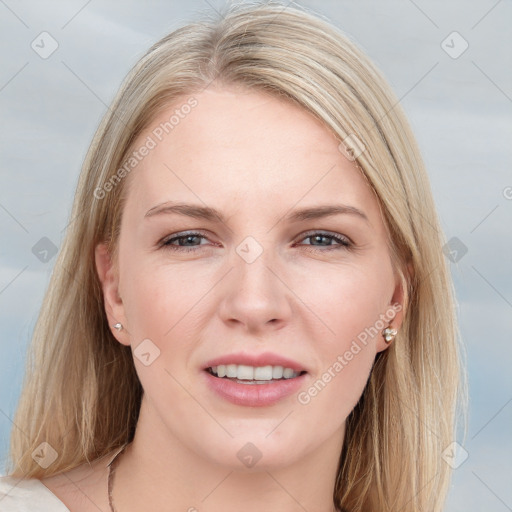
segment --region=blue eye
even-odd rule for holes
[[[321,251],[326,251],[338,249],[348,249],[352,247],[352,242],[347,238],[341,235],[324,232],[313,231],[303,234],[299,240],[311,240],[306,244],[296,244],[308,250]],[[190,232],[188,233],[182,233],[163,240],[160,244],[161,246],[175,251],[188,252],[195,251],[202,246],[209,245],[206,243],[202,243],[203,240],[208,241],[208,238],[201,233],[197,232]]]
[[[200,233],[186,233],[177,235],[167,239],[163,241],[161,245],[165,247],[169,248],[173,250],[184,251],[186,252],[196,250],[193,248],[206,244],[201,244],[200,238],[206,240],[206,237]],[[176,240],[179,244],[175,244]]]
[[[341,235],[336,234],[332,234],[324,232],[309,232],[302,236],[301,240],[310,240],[310,244],[300,244],[302,245],[306,245],[308,250],[311,250],[311,248],[323,247],[323,250],[330,250],[344,248],[350,248],[352,245],[351,241],[347,238]]]

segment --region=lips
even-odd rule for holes
[[[203,372],[208,386],[217,396],[236,405],[243,406],[259,407],[272,405],[297,392],[303,384],[308,372],[299,362],[269,352],[256,355],[240,353],[221,356],[207,362]]]

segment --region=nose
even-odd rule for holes
[[[255,261],[248,263],[235,254],[234,267],[223,284],[221,303],[219,309],[219,314],[223,322],[251,333],[264,333],[266,329],[275,330],[282,328],[290,321],[292,312],[290,299],[291,294],[284,283],[280,278],[276,265],[271,263],[267,250]]]

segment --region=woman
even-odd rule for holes
[[[206,510],[327,511],[442,511],[451,470],[441,455],[454,439],[454,415],[459,389],[459,364],[451,282],[441,249],[443,241],[427,176],[407,121],[381,75],[355,46],[326,22],[297,8],[273,4],[233,7],[221,21],[195,23],[176,31],[155,44],[129,74],[93,140],[79,181],[70,225],[34,333],[31,358],[11,438],[11,468],[1,484],[7,510],[21,510],[25,503],[37,503],[43,510],[74,511]]]

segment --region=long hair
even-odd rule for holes
[[[274,2],[229,7],[221,18],[205,18],[174,31],[150,48],[128,75],[98,128],[86,157],[76,191],[70,222],[46,292],[28,353],[25,378],[11,436],[9,476],[42,479],[103,456],[133,439],[143,391],[134,368],[130,347],[123,346],[112,336],[104,310],[102,292],[95,266],[94,249],[99,242],[107,242],[115,255],[128,179],[120,172],[133,150],[134,140],[163,109],[204,89],[212,83],[233,84],[272,94],[298,105],[318,118],[346,147],[358,141],[351,154],[378,201],[388,232],[393,266],[402,281],[406,296],[405,317],[394,343],[377,357],[362,397],[348,418],[333,498],[335,506],[348,512],[437,512],[442,510],[450,479],[450,468],[441,455],[454,439],[462,376],[453,288],[442,247],[444,242],[426,172],[415,140],[397,99],[380,73],[356,45],[323,18],[302,8]],[[31,456],[42,443],[47,443],[58,453],[55,462],[45,469]]]

